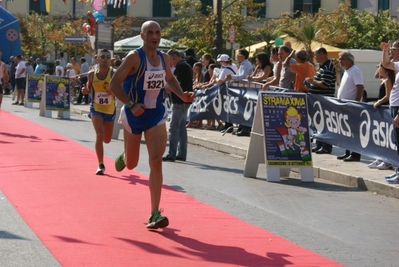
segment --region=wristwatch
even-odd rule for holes
[[[129,109],[130,109],[134,106],[134,102],[131,100],[126,104]]]

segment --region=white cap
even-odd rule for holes
[[[230,59],[228,55],[227,54],[223,54],[216,60],[219,62],[223,61],[224,62],[228,62]]]
[[[67,63],[65,68],[71,67],[72,69],[72,64],[71,63]]]

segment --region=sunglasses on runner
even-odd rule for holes
[[[100,53],[99,58],[103,59],[107,58],[105,59],[109,59],[112,57],[109,55],[101,54]]]

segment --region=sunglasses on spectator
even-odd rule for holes
[[[390,48],[390,51],[395,51],[399,49],[399,48]]]
[[[99,58],[103,59],[107,58],[105,59],[109,59],[112,57],[109,55],[101,54],[100,53]]]

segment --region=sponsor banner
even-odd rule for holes
[[[372,105],[367,103],[352,101],[344,101],[331,97],[327,97],[319,95],[308,94],[309,115],[311,116],[310,126],[314,131],[314,137],[318,140],[349,150],[353,151],[372,158],[377,158],[381,160],[386,161],[396,166],[399,166],[399,158],[396,149],[392,120],[388,106],[382,107],[374,109]]]
[[[65,77],[47,76],[46,79],[46,91],[45,108],[46,110],[65,111],[70,111],[70,81],[69,77]]]
[[[44,75],[33,75],[29,74],[27,80],[27,96],[28,102],[40,102],[42,97],[42,93],[44,88]]]
[[[316,139],[346,149],[353,151],[372,158],[378,158],[394,165],[399,166],[399,160],[394,140],[392,120],[388,106],[378,108],[374,110],[372,104],[352,101],[342,101],[332,97],[328,97],[314,94],[307,94],[310,135]],[[252,127],[258,94],[260,90],[257,85],[253,85],[249,83],[241,82],[239,83],[230,83],[227,87],[225,84],[217,85],[207,89],[195,91],[195,98],[189,110],[188,116],[187,120],[195,120],[216,119]],[[295,91],[281,90],[288,94]],[[165,102],[171,104],[170,100]]]
[[[263,123],[264,128],[263,130],[265,141],[266,161],[268,166],[312,166],[311,155],[310,151],[311,147],[309,133],[309,127],[308,123],[309,119],[307,109],[306,94],[300,93],[284,93],[262,92],[261,97],[262,101]]]

